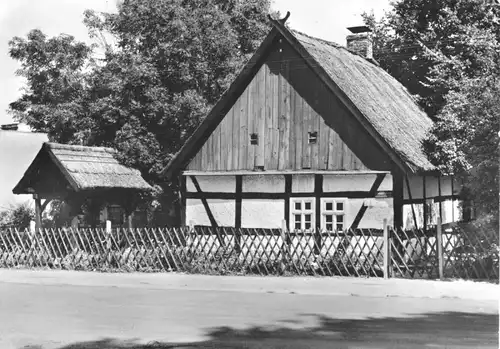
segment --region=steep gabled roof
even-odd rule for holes
[[[30,193],[29,184],[37,175],[39,163],[37,159],[47,154],[59,169],[74,191],[92,190],[99,189],[123,189],[146,190],[152,189],[150,185],[142,178],[139,171],[125,166],[121,164],[115,159],[114,155],[116,151],[110,148],[67,145],[46,142],[22,178],[13,190],[13,194],[26,194]]]
[[[203,142],[218,125],[229,108],[228,104],[235,100],[248,84],[262,62],[262,58],[269,49],[277,35],[281,34],[302,57],[308,65],[339,99],[372,137],[401,169],[406,172],[417,172],[432,171],[436,168],[430,163],[422,148],[423,142],[432,125],[432,120],[423,112],[404,86],[377,65],[337,44],[309,36],[299,32],[288,30],[281,21],[271,20],[273,29],[239,75],[193,134],[164,170],[163,174],[169,178],[187,165],[191,159],[203,147]]]
[[[432,120],[424,113],[405,87],[389,74],[377,65],[339,45],[309,36],[293,30],[293,35],[301,45],[311,56],[352,103],[380,136],[413,172],[433,170],[434,166],[428,160],[422,149],[422,143],[433,124]]]

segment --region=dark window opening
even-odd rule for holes
[[[317,142],[317,132],[309,132],[308,135],[308,140],[309,144],[316,144]]]
[[[250,144],[253,145],[258,145],[258,134],[254,133],[253,132],[250,136]]]

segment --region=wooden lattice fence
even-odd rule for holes
[[[435,278],[457,278],[498,280],[498,236],[480,237],[476,234],[467,234],[458,230],[438,234],[438,229],[405,231],[386,228],[382,230],[360,229],[343,232],[319,231],[286,231],[278,229],[248,229],[193,227],[146,229],[124,229],[107,231],[103,229],[44,229],[36,231],[9,229],[0,231],[0,267],[14,268],[25,267],[33,268],[39,267],[76,270],[165,271],[218,274],[301,275],[377,277]]]

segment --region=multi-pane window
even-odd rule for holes
[[[314,226],[315,211],[314,198],[291,198],[291,228],[298,230],[303,230],[312,229]]]
[[[331,231],[337,230],[338,231],[342,231],[346,229],[345,214],[345,199],[322,199],[321,202],[322,228]]]

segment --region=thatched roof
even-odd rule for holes
[[[367,136],[372,137],[388,154],[395,163],[405,172],[422,172],[436,170],[425,155],[422,147],[423,141],[432,125],[432,120],[423,112],[404,86],[373,62],[358,55],[337,44],[314,38],[296,31],[290,31],[279,21],[271,20],[273,29],[238,76],[197,129],[164,170],[163,174],[170,177],[185,167],[201,148],[204,142],[223,118],[228,105],[236,100],[254,75],[259,64],[274,43],[277,36],[284,38],[302,57],[311,69],[331,90],[361,123],[367,132]]]
[[[150,190],[151,186],[142,178],[139,171],[123,165],[118,162],[115,158],[116,151],[110,148],[67,145],[46,142],[20,181],[12,191],[16,194],[21,194],[30,193],[29,186],[37,177],[42,175],[41,171],[43,164],[47,160],[41,161],[40,159],[49,159],[55,164],[74,191],[105,189],[117,189]]]
[[[293,30],[293,35],[304,48],[324,70],[328,76],[345,94],[359,110],[379,134],[398,155],[412,170],[433,170],[434,166],[428,160],[422,149],[422,143],[433,124],[432,120],[421,110],[419,106],[403,85],[376,64],[360,56],[349,51],[343,46],[306,35]]]

